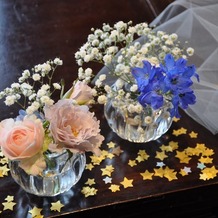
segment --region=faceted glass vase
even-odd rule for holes
[[[105,105],[104,106],[104,114],[107,121],[112,130],[120,137],[131,142],[138,143],[143,143],[158,139],[165,133],[167,132],[170,127],[172,123],[172,119],[169,115],[168,110],[171,104],[165,102],[164,106],[157,110],[154,110],[150,107],[143,108],[143,110],[139,113],[130,113],[127,108],[130,102],[124,98],[117,100],[114,98],[110,98],[108,97]],[[148,121],[149,118],[149,123]]]
[[[69,153],[66,151],[60,154],[56,153],[52,153],[47,155],[49,163],[49,168],[47,163],[47,168],[43,171],[42,175],[35,176],[27,174],[23,169],[19,167],[19,161],[10,161],[9,164],[10,170],[12,177],[26,192],[39,196],[55,196],[62,193],[67,191],[75,185],[80,179],[84,170],[86,162],[86,158],[85,154],[72,154],[72,156],[69,156]]]

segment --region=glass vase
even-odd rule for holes
[[[26,173],[23,169],[19,167],[19,161],[10,161],[9,164],[11,175],[14,180],[27,192],[39,196],[55,196],[62,193],[67,191],[79,181],[81,177],[85,167],[86,162],[86,158],[85,154],[74,154],[73,153],[71,157],[67,151],[59,154],[57,153],[52,153],[47,155],[49,163],[49,166],[47,163],[47,168],[43,171],[42,175],[33,176]]]
[[[141,112],[138,113],[134,112],[133,113],[129,112],[128,107],[131,104],[138,104],[132,100],[126,100],[125,98],[117,100],[117,99],[112,97],[108,97],[105,105],[104,106],[104,114],[107,121],[112,130],[120,137],[131,142],[138,143],[143,143],[158,139],[165,133],[167,132],[170,127],[172,123],[172,119],[169,114],[168,110],[170,106],[170,102],[165,102],[163,106],[159,110],[155,110],[150,107],[143,108]]]

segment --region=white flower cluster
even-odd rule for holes
[[[25,109],[27,114],[32,114],[37,111],[41,109],[46,105],[51,105],[55,102],[51,98],[52,93],[56,90],[62,90],[62,85],[58,83],[52,83],[52,78],[55,70],[58,65],[62,65],[63,61],[56,57],[53,61],[48,61],[42,64],[35,65],[31,71],[27,70],[24,70],[21,76],[16,83],[12,83],[10,87],[5,88],[4,90],[0,92],[0,99],[5,98],[4,105],[10,106],[17,103],[24,109]],[[45,83],[46,80],[46,85]]]
[[[174,33],[170,34],[160,31],[155,32],[147,23],[142,23],[133,25],[131,21],[127,23],[120,21],[113,26],[108,25],[110,24],[103,24],[102,29],[92,29],[92,33],[88,36],[87,41],[75,54],[75,56],[77,63],[80,67],[78,73],[78,78],[88,83],[92,80],[95,74],[91,68],[85,68],[86,63],[91,62],[97,62],[107,67],[109,71],[105,74],[102,74],[95,78],[95,86],[98,103],[103,104],[107,101],[107,96],[115,95],[117,99],[131,98],[132,94],[129,94],[137,91],[137,86],[131,74],[131,67],[142,67],[143,63],[142,61],[145,60],[149,61],[153,65],[157,66],[163,61],[166,54],[171,53],[176,60],[181,57],[186,59],[188,56],[192,56],[194,52],[194,48],[181,48],[179,43],[177,34]],[[115,83],[116,89],[112,89],[104,84],[113,77],[112,76],[116,78],[117,82]],[[128,91],[124,88],[125,81],[130,84]]]

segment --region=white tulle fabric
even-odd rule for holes
[[[169,33],[177,33],[181,42],[185,43],[187,40],[189,45],[195,49],[195,55],[189,58],[189,63],[193,63],[197,67],[197,71],[200,76],[200,83],[194,81],[194,89],[197,99],[197,103],[189,108],[186,112],[199,123],[204,126],[214,134],[218,133],[218,0],[177,0],[172,3],[149,25],[152,26],[156,25],[155,29],[166,31]]]

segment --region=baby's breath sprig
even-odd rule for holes
[[[52,83],[52,79],[54,74],[57,67],[63,64],[63,61],[58,58],[53,59],[42,64],[39,64],[33,67],[31,71],[29,70],[24,70],[21,76],[19,77],[17,82],[12,83],[10,87],[5,88],[4,90],[0,92],[0,99],[5,98],[4,105],[10,106],[16,103],[19,104],[22,109],[25,109],[27,114],[32,114],[37,111],[41,110],[45,104],[47,105],[51,105],[55,102],[51,99],[51,95],[57,90],[63,90],[63,83]]]

